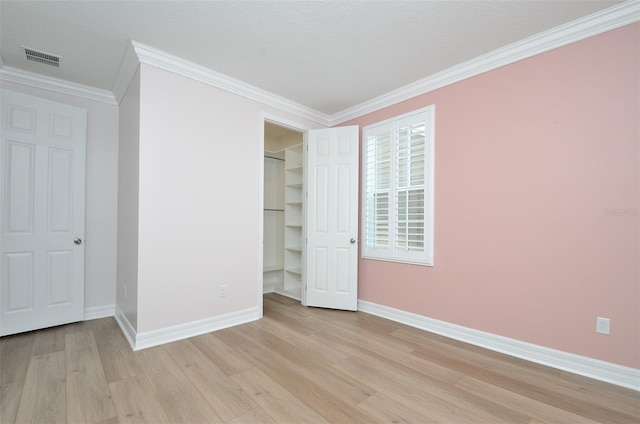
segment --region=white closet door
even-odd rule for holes
[[[0,219],[0,336],[77,321],[84,319],[84,216],[86,125],[86,110],[7,90],[2,90],[2,129],[0,155],[0,186],[1,196]]]
[[[359,130],[357,126],[351,126],[309,131],[307,141],[307,182],[306,235],[307,239],[305,264],[306,292],[304,297],[306,305],[338,309],[357,310],[358,214],[359,182],[358,178],[359,150]]]

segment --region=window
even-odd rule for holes
[[[363,128],[363,200],[362,257],[367,258],[429,265],[433,266],[433,213],[434,137],[434,122],[435,106],[431,106]]]

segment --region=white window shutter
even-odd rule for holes
[[[364,157],[363,166],[363,239],[362,256],[370,258],[433,265],[433,122],[434,106],[377,124],[365,127],[363,131]]]

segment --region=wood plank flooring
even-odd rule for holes
[[[640,393],[488,351],[363,313],[307,308],[286,297],[270,294],[265,296],[263,320],[133,353],[112,317],[0,338],[0,423],[13,423],[391,423],[640,423]]]

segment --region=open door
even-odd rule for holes
[[[0,174],[0,336],[84,320],[84,222],[86,127],[87,113],[84,109],[2,89],[1,113]]]
[[[307,131],[307,159],[305,168],[307,193],[306,202],[306,240],[303,290],[302,295],[304,305],[357,311],[358,216],[359,182],[359,128],[354,126]]]

